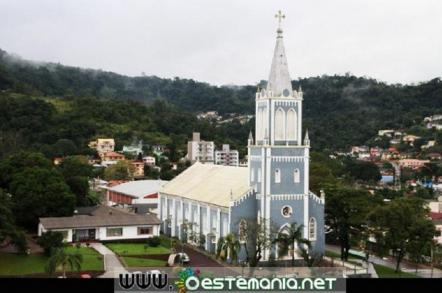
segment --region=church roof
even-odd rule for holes
[[[160,192],[172,195],[180,196],[189,199],[226,207],[230,206],[230,201],[238,199],[250,189],[248,182],[248,168],[207,164],[197,162],[176,177],[165,186]]]
[[[278,28],[277,32],[277,36],[275,48],[271,66],[270,74],[267,86],[267,90],[272,91],[274,96],[280,96],[282,95],[287,96],[291,96],[293,91],[291,83],[285,51],[283,42],[282,29]]]

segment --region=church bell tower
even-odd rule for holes
[[[275,224],[281,229],[288,224],[295,223],[304,225],[304,237],[308,239],[309,203],[309,154],[310,142],[306,134],[306,140],[302,142],[302,111],[303,93],[301,89],[293,90],[283,40],[283,32],[281,26],[281,20],[285,17],[280,11],[276,16],[279,21],[276,37],[276,43],[266,89],[259,90],[256,94],[255,121],[255,138],[250,137],[248,142],[249,166],[249,185],[257,191],[258,209],[257,216]]]

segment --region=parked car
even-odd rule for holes
[[[179,253],[177,253],[178,261],[180,263],[186,264],[190,262],[190,259],[188,255],[186,254],[188,253],[181,252]]]

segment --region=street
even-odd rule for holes
[[[396,262],[390,257],[386,260],[381,258],[374,255],[369,255],[369,261],[374,264],[378,264],[394,269],[396,268]],[[417,273],[417,275],[424,278],[431,278],[431,268],[420,264]],[[404,272],[416,273],[416,266],[405,260],[401,262],[400,268]],[[331,251],[336,253],[340,253],[340,247],[335,245],[331,245],[327,244],[326,246],[326,250]],[[442,270],[435,268],[433,270],[433,278],[442,278]]]

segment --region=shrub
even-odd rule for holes
[[[161,241],[159,237],[155,236],[155,237],[148,238],[147,240],[147,244],[152,247],[156,247],[160,245]]]
[[[52,250],[63,247],[63,240],[64,238],[62,233],[58,232],[49,231],[45,233],[37,240],[37,244],[39,244],[44,250],[44,254],[48,256],[50,256],[52,252]]]

